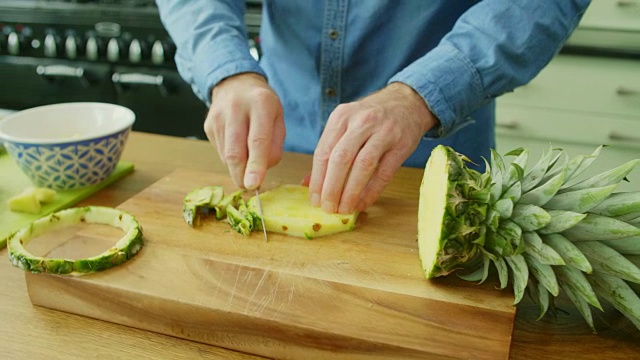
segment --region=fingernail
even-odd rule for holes
[[[314,193],[315,194],[311,194],[311,198],[310,196],[312,206],[318,207],[319,205],[320,207],[320,197],[319,195]]]
[[[253,173],[249,173],[245,175],[244,182],[245,187],[249,190],[253,190],[259,186],[258,181],[258,176]]]
[[[337,208],[337,204],[330,202],[326,201],[328,202],[323,202],[322,205],[323,210],[328,213],[336,213]]]
[[[343,214],[349,214],[353,212],[353,209],[346,205],[341,205],[339,208],[338,213]]]

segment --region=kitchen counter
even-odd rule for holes
[[[4,260],[0,262],[0,316],[0,349],[3,358],[20,359],[24,358],[71,359],[97,358],[102,359],[148,358],[157,359],[249,359],[255,357],[215,347],[101,321],[33,306],[29,300],[23,273],[10,265],[6,258],[6,249],[2,249],[0,255]],[[579,358],[584,359],[637,359],[640,353],[640,332],[627,320],[609,307],[601,314],[594,312],[594,317],[599,334],[593,334],[575,309],[565,297],[559,297],[557,304],[560,310],[555,320],[550,314],[537,322],[538,307],[526,297],[518,306],[511,347],[511,359]],[[136,168],[132,174],[79,204],[116,206],[178,168],[226,172],[213,147],[204,141],[133,132],[130,137],[122,159],[134,162]],[[311,167],[311,156],[286,152],[282,162],[269,172],[269,177],[297,183]],[[386,190],[388,195],[416,199],[423,169],[402,168]]]

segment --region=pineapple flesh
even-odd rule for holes
[[[282,185],[270,191],[265,192],[259,195],[267,231],[310,239],[352,230],[354,227],[357,216],[357,212],[345,215],[327,213],[320,208],[312,206],[309,200],[309,192],[308,187],[300,185]],[[256,223],[261,226],[257,197],[254,196],[248,200],[247,206],[258,218]]]
[[[260,204],[256,196],[250,197],[246,202],[242,196],[242,190],[223,197],[222,187],[212,186],[195,189],[185,197],[183,205],[183,217],[190,226],[194,226],[199,218],[198,214],[213,210],[217,220],[226,220],[235,231],[243,235],[249,235],[254,231],[262,231],[262,214],[267,231],[311,239],[347,231],[354,229],[358,213],[354,212],[350,214],[330,214],[325,212],[320,208],[312,206],[309,199],[308,187],[300,185],[283,185],[274,189],[260,194]],[[215,195],[211,196],[212,189],[215,189]]]
[[[466,157],[443,145],[435,147],[426,165],[420,192],[418,232],[419,252],[423,270],[427,279],[447,275],[458,270],[463,273],[460,277],[470,281],[485,281],[493,263],[502,289],[511,282],[517,304],[527,292],[540,305],[540,318],[552,307],[551,303],[561,289],[575,305],[589,326],[594,330],[592,308],[603,310],[599,301],[608,301],[640,330],[640,270],[638,260],[640,249],[640,192],[616,193],[615,189],[640,161],[634,160],[603,173],[581,180],[580,176],[598,156],[603,147],[599,147],[590,155],[569,159],[562,150],[550,148],[532,167],[528,168],[529,152],[525,149],[516,149],[505,155],[514,159],[508,163],[494,151],[485,173],[480,173],[465,166]]]
[[[41,212],[42,208],[42,203],[48,203],[54,200],[57,191],[51,189],[40,187],[28,187],[18,194],[8,199],[7,204],[10,211],[37,214]]]

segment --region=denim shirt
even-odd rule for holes
[[[417,90],[441,124],[424,135],[418,147],[403,165],[418,167],[424,166],[432,148],[437,144],[445,144],[466,155],[477,164],[483,164],[481,157],[489,158],[489,149],[495,147],[495,98],[531,80],[555,55],[577,25],[590,0],[582,0],[264,0],[260,39],[263,56],[257,63],[248,51],[244,17],[245,5],[243,0],[157,0],[162,21],[177,45],[176,64],[181,75],[204,102],[209,103],[211,89],[224,78],[243,72],[254,72],[264,75],[283,103],[286,130],[285,151],[313,153],[331,112],[340,104],[355,101],[393,82],[402,82]]]

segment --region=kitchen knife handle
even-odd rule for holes
[[[170,91],[169,90],[164,76],[160,75],[154,75],[138,73],[119,73],[117,72],[112,75],[112,82],[117,86],[119,90],[123,91],[126,86],[156,86],[160,92],[164,96],[168,96]]]
[[[48,66],[39,65],[36,69],[36,73],[41,76],[48,79],[63,78],[76,78],[81,83],[83,87],[89,87],[89,81],[85,69],[81,67],[75,67],[64,65],[46,65]]]

